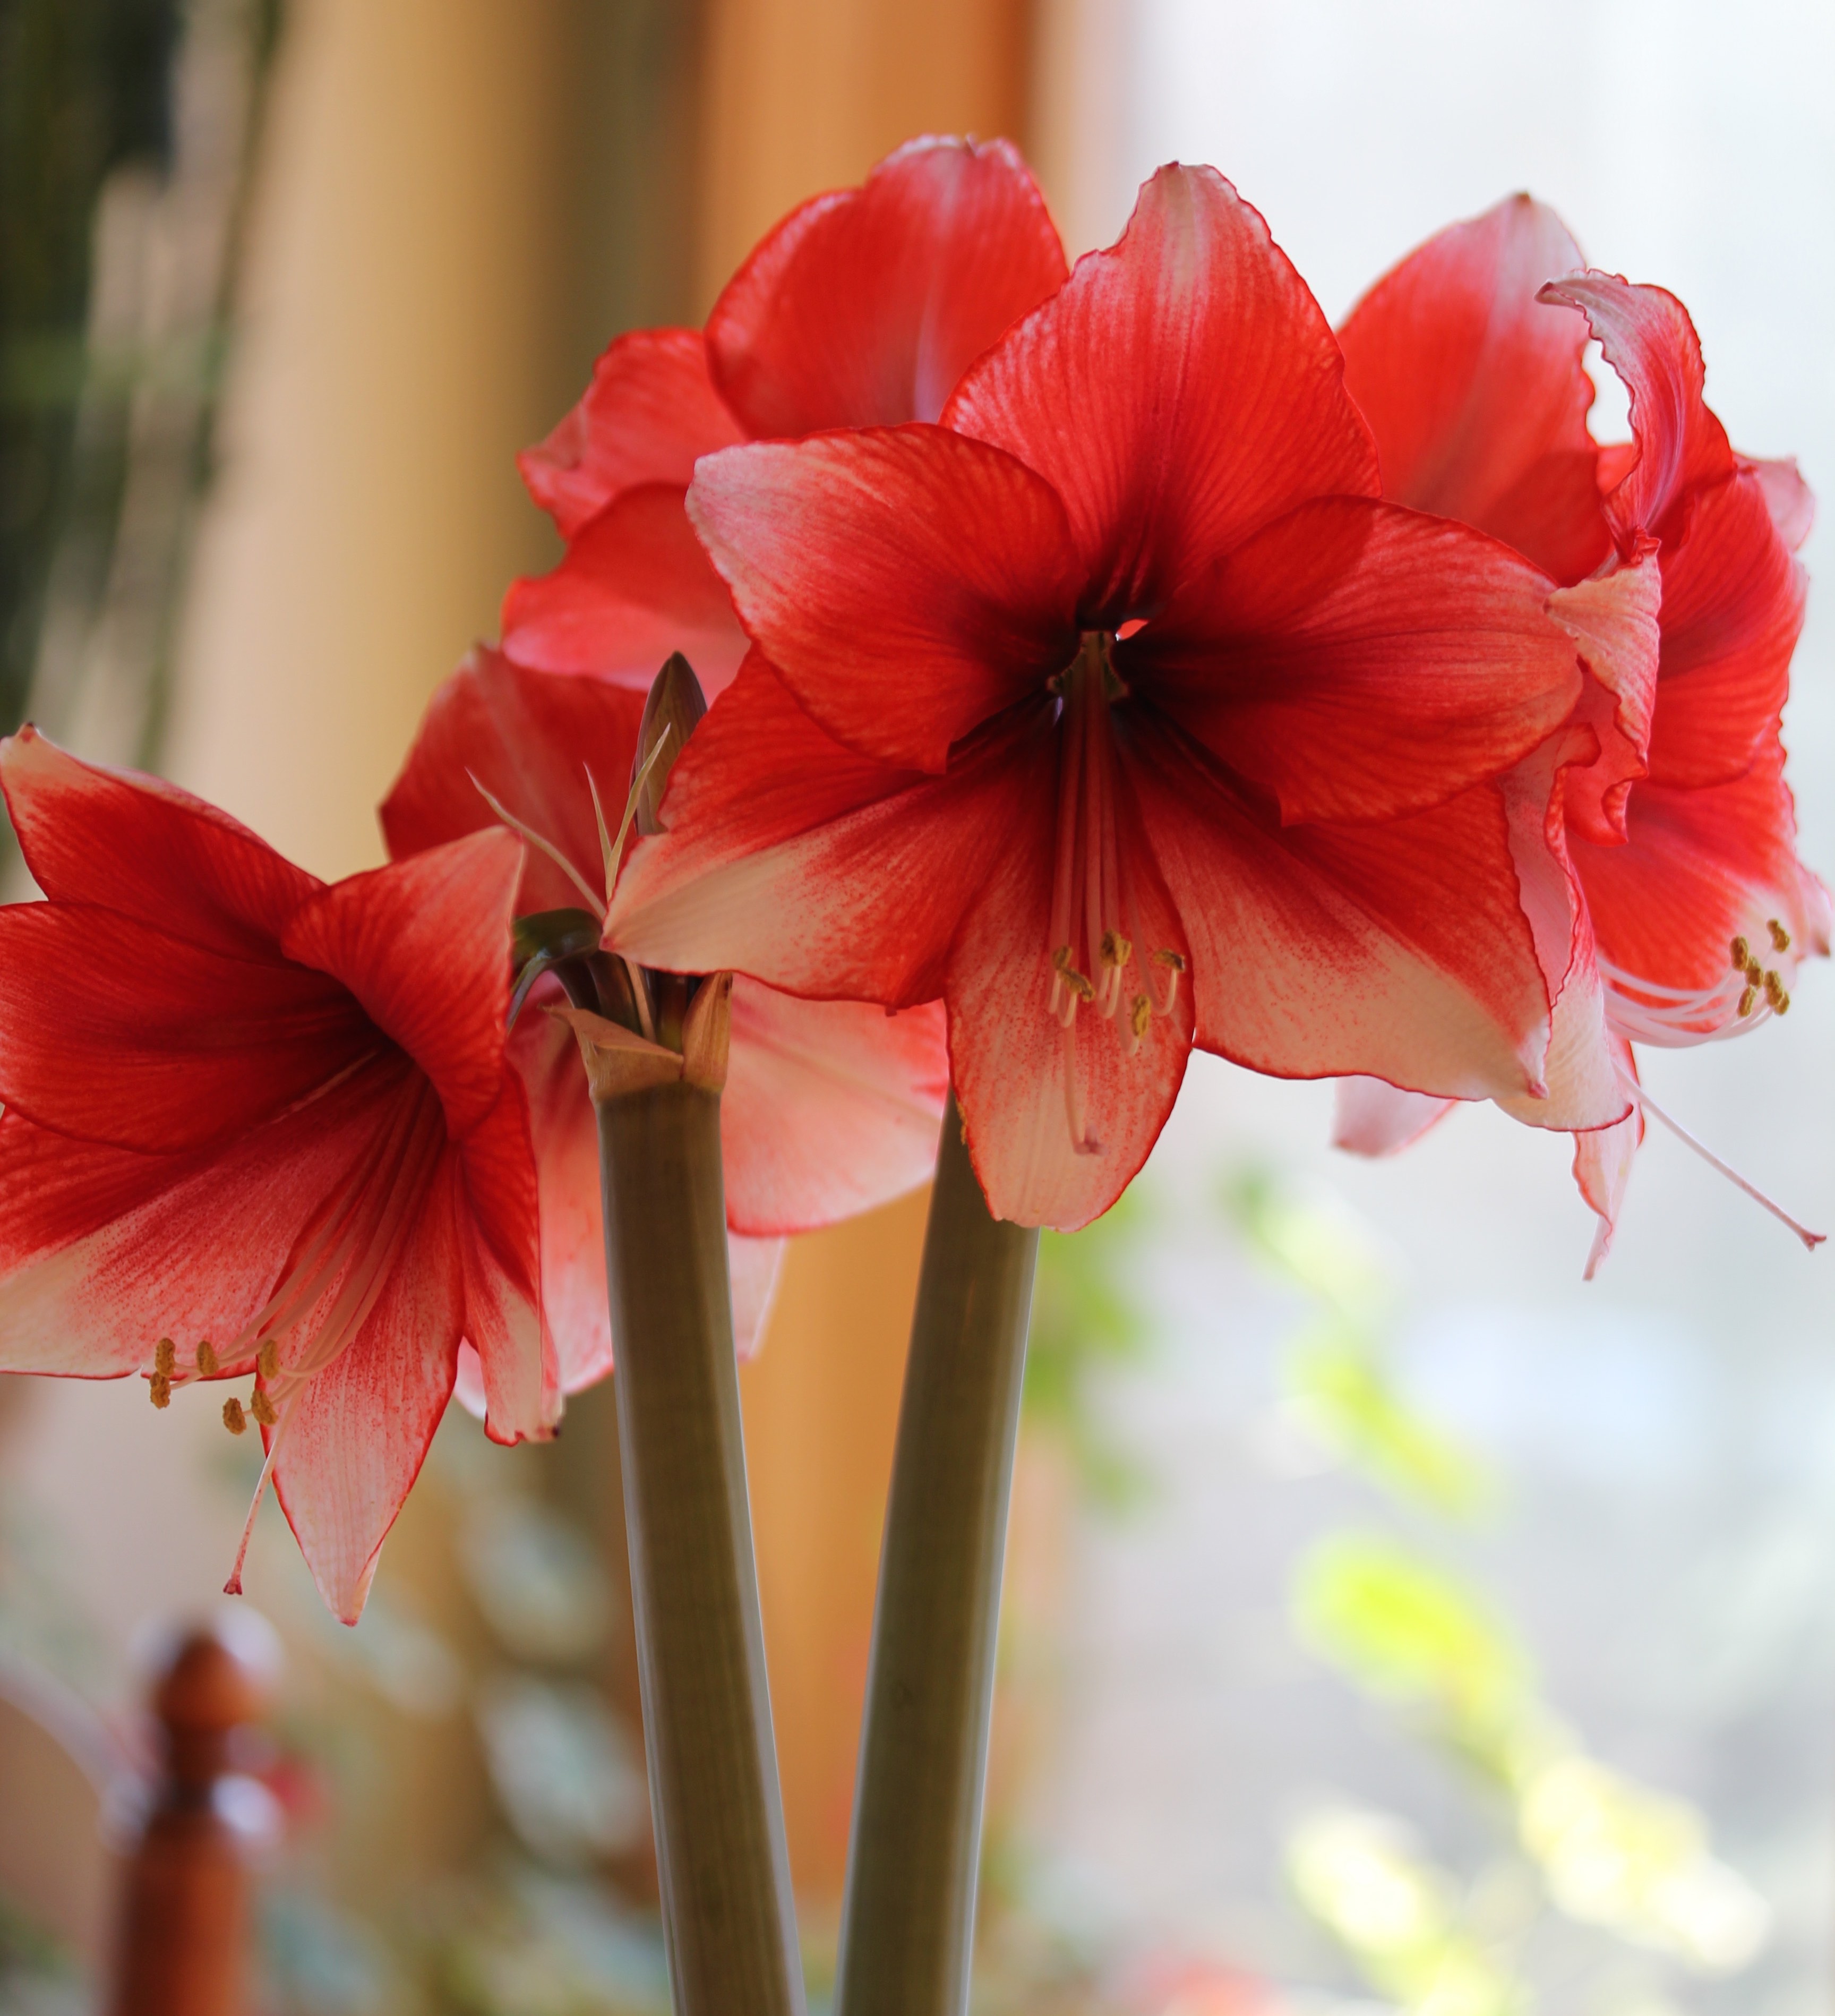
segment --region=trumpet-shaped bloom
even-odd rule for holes
[[[549,670],[590,672],[646,688],[656,667],[678,649],[691,660],[710,694],[729,683],[747,647],[725,589],[696,542],[682,505],[697,458],[747,439],[802,435],[827,429],[935,419],[963,369],[1065,279],[1063,252],[1034,182],[1011,144],[930,139],[910,142],[877,166],[861,187],[824,195],[801,206],[764,239],[719,298],[704,329],[653,329],[618,337],[601,358],[588,394],[546,440],[520,458],[526,482],[568,542],[565,559],[551,574],[515,584],[503,608],[503,648],[519,661]]]
[[[1684,308],[1668,293],[1590,270],[1553,213],[1521,196],[1430,240],[1370,292],[1342,330],[1348,384],[1376,436],[1388,495],[1459,517],[1509,540],[1565,584],[1557,604],[1576,628],[1588,676],[1571,720],[1520,768],[1513,787],[1543,811],[1545,844],[1563,873],[1573,943],[1556,1019],[1571,1024],[1572,1059],[1603,1053],[1635,1090],[1634,1042],[1682,1046],[1744,1032],[1787,1008],[1798,960],[1829,949],[1826,893],[1797,862],[1779,722],[1804,601],[1802,571],[1792,555],[1809,526],[1811,500],[1794,466],[1740,457],[1706,403],[1700,344]],[[1576,1178],[1600,1220],[1592,1265],[1604,1253],[1643,1124],[1641,1112],[1577,1138]],[[1375,1085],[1347,1087],[1339,1122],[1343,1145],[1382,1153],[1419,1136],[1445,1108]],[[1581,358],[1590,333],[1630,391],[1632,441],[1600,449],[1586,430],[1592,394]]]
[[[537,1188],[524,1091],[505,1057],[508,931],[522,850],[508,834],[488,834],[327,887],[223,814],[157,780],[80,764],[28,729],[0,747],[0,778],[27,863],[49,900],[0,910],[0,1362],[5,1370],[96,1377],[146,1373],[157,1406],[191,1378],[247,1379],[279,1497],[326,1603],[348,1622],[360,1612],[380,1550],[451,1395],[462,1338],[479,1359],[490,1433],[504,1442],[549,1433],[559,1409],[558,1369],[545,1341],[539,1298]],[[232,1398],[224,1417],[239,1432],[243,1402]]]
[[[1072,1226],[1106,1208],[1142,1161],[1171,1108],[1193,1041],[1265,1071],[1306,1077],[1357,1068],[1439,1093],[1537,1092],[1549,1035],[1549,999],[1513,868],[1508,806],[1490,783],[1569,714],[1581,686],[1573,638],[1546,613],[1547,578],[1498,541],[1381,502],[1373,442],[1344,390],[1338,347],[1311,296],[1253,211],[1212,171],[1168,167],[1147,184],[1128,229],[966,373],[942,423],[732,448],[699,464],[689,506],[757,647],[673,772],[660,837],[639,842],[608,917],[607,942],[662,967],[729,966],[810,997],[948,1003],[952,1065],[975,1167],[998,1215]]]
[[[941,1009],[934,1003],[891,1018],[872,1005],[806,1003],[743,977],[733,986],[729,1068],[721,1108],[736,1331],[743,1352],[754,1345],[786,1234],[836,1222],[903,1193],[930,1175],[948,1074]],[[479,785],[516,822],[547,840],[566,865],[532,849],[517,901],[521,913],[602,903],[602,844],[592,792],[615,802],[631,774],[644,704],[642,695],[604,682],[531,671],[480,647],[437,694],[380,816],[392,853],[408,858],[491,824],[495,815]],[[520,1018],[509,1049],[528,1089],[540,1174],[544,1296],[567,1390],[577,1391],[611,1370],[595,1121],[573,1035],[566,1024],[540,1011],[540,995]]]

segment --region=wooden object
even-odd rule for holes
[[[264,1788],[235,1770],[237,1735],[264,1707],[262,1681],[250,1660],[234,1650],[227,1631],[201,1628],[183,1637],[163,1667],[151,1698],[162,1753],[135,1840],[126,1854],[110,2016],[245,2016],[250,2006],[251,1862],[274,1831],[274,1807]]]

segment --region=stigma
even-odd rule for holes
[[[1111,632],[1085,632],[1075,659],[1048,683],[1058,698],[1059,763],[1052,905],[1049,921],[1047,1010],[1060,1024],[1067,1121],[1073,1146],[1080,1154],[1103,1152],[1082,1112],[1077,1069],[1078,1021],[1083,1010],[1107,1023],[1129,1054],[1137,1052],[1155,1017],[1171,1015],[1186,959],[1176,949],[1148,949],[1142,940],[1117,811],[1121,784],[1110,710],[1128,692],[1113,666]]]

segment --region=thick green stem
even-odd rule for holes
[[[844,1909],[837,1997],[837,2016],[959,2016],[966,2006],[973,1942],[983,1800],[1006,1533],[1038,1232],[992,1219],[970,1163],[953,1097],[945,1113],[903,1394],[883,1546]]]
[[[599,1121],[610,1309],[617,1350],[616,1391],[648,1767],[665,1934],[677,2016],[801,2016],[804,1998],[771,1716],[748,1502],[729,1298],[717,1094],[682,1082],[618,1094],[599,1107]]]

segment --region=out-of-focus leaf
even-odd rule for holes
[[[1224,1186],[1225,1205],[1260,1260],[1280,1278],[1353,1323],[1367,1326],[1383,1319],[1397,1295],[1394,1272],[1373,1236],[1349,1210],[1329,1196],[1302,1197],[1262,1171],[1249,1171],[1234,1177]]]
[[[629,1848],[641,1839],[649,1816],[644,1777],[629,1739],[595,1690],[582,1684],[554,1685],[524,1676],[506,1674],[485,1685],[477,1714],[493,1784],[517,1834],[535,1853],[564,1867]]]
[[[1735,1973],[1757,1957],[1769,1935],[1770,1913],[1765,1902],[1736,1872],[1711,1856],[1705,1818],[1692,1805],[1638,1786],[1584,1755],[1572,1753],[1526,1773],[1520,1793],[1519,1831],[1524,1847],[1542,1867],[1551,1899],[1567,1915],[1672,1954],[1702,1972]]]
[[[1042,1237],[1022,1402],[1028,1424],[1059,1435],[1070,1449],[1084,1491],[1097,1502],[1119,1510],[1139,1500],[1149,1486],[1142,1467],[1103,1430],[1096,1382],[1103,1371],[1138,1362],[1145,1351],[1149,1329],[1144,1310],[1128,1290],[1128,1267],[1146,1223],[1138,1188],[1125,1194],[1105,1215],[1074,1235],[1045,1232]]]
[[[459,1554],[470,1588],[488,1625],[505,1647],[518,1658],[559,1662],[577,1660],[596,1651],[606,1640],[612,1616],[603,1561],[584,1537],[563,1518],[533,1499],[502,1493],[470,1506],[461,1535]]]
[[[1413,2016],[1517,2016],[1528,2007],[1525,1985],[1463,1924],[1459,1890],[1452,1877],[1419,1852],[1405,1828],[1389,1817],[1347,1808],[1317,1813],[1292,1831],[1287,1843],[1287,1867],[1296,1895],[1311,1916],[1342,1946],[1370,1985]]]
[[[1467,1516],[1481,1508],[1491,1496],[1490,1479],[1481,1463],[1400,1400],[1377,1356],[1363,1339],[1329,1317],[1291,1346],[1285,1374],[1289,1402],[1309,1431],[1340,1456],[1404,1496],[1449,1516]]]
[[[1301,1565],[1296,1586],[1295,1612],[1301,1630],[1317,1648],[1369,1691],[1422,1704],[1441,1716],[1454,1739],[1501,1762],[1529,1698],[1527,1665],[1513,1634],[1479,1596],[1455,1579],[1383,1537],[1347,1533],[1322,1542]]]

